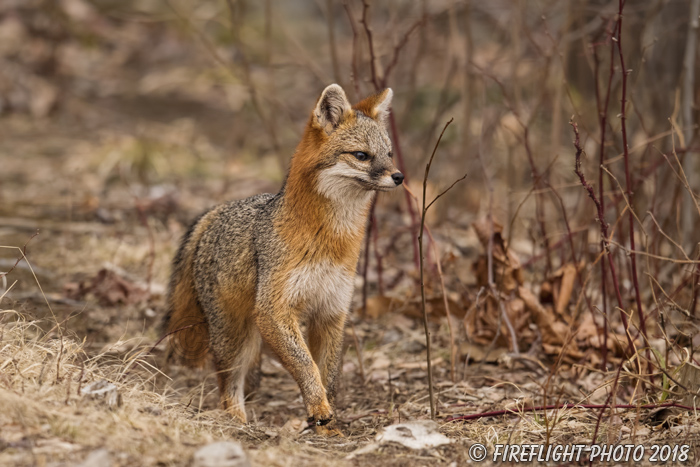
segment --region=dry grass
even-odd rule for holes
[[[168,396],[154,389],[154,379],[160,372],[137,354],[120,358],[109,352],[89,357],[80,341],[74,336],[59,337],[57,333],[46,333],[37,322],[27,321],[13,310],[4,310],[0,357],[2,372],[0,392],[0,424],[3,428],[0,440],[0,465],[62,465],[78,461],[93,449],[104,448],[112,452],[116,465],[187,465],[197,447],[216,440],[237,439],[253,449],[249,451],[253,460],[263,465],[291,465],[305,458],[312,461],[329,457],[329,444],[310,435],[305,442],[298,443],[256,425],[240,426],[232,423],[228,415],[219,410],[200,411],[193,407],[181,404],[171,390]],[[105,400],[93,398],[82,393],[90,383],[105,380],[115,384],[121,397],[119,406],[110,406]]]
[[[78,339],[73,336],[61,338],[55,333],[47,334],[34,322],[25,320],[11,311],[4,311],[2,350],[2,387],[0,391],[0,423],[3,427],[2,441],[4,449],[0,455],[2,465],[44,465],[50,462],[77,460],[92,448],[103,447],[119,454],[119,463],[124,465],[136,463],[151,465],[161,462],[172,463],[191,455],[192,447],[220,437],[216,435],[216,425],[224,426],[215,416],[203,421],[195,421],[181,405],[169,403],[162,395],[152,391],[149,379],[143,376],[123,377],[124,370],[128,364],[105,355],[89,357]],[[81,395],[81,389],[98,380],[106,380],[116,384],[122,397],[122,405],[112,410],[102,401],[96,401]],[[8,318],[20,318],[8,322]]]
[[[236,439],[243,443],[255,465],[361,465],[422,465],[427,462],[466,463],[468,447],[475,441],[485,444],[524,443],[589,444],[597,421],[598,411],[568,409],[483,419],[471,422],[441,422],[441,431],[455,441],[453,445],[425,452],[413,452],[397,446],[385,446],[376,451],[346,459],[347,455],[371,442],[380,427],[395,422],[429,417],[422,351],[407,355],[405,350],[365,326],[359,326],[368,345],[369,372],[366,384],[353,375],[352,352],[346,358],[345,388],[340,416],[346,439],[325,439],[288,428],[301,422],[302,412],[293,409],[299,393],[286,373],[268,360],[262,390],[249,405],[256,419],[244,427],[235,424],[209,400],[197,400],[200,395],[212,392],[212,384],[190,380],[190,387],[179,387],[176,381],[166,380],[142,349],[122,352],[124,341],[97,355],[88,355],[81,340],[69,333],[61,338],[55,329],[47,334],[42,322],[28,321],[14,310],[3,310],[0,358],[0,424],[2,428],[0,459],[2,465],[71,465],[99,447],[111,451],[116,465],[187,465],[195,449],[215,440]],[[536,403],[541,391],[531,368],[512,362],[501,368],[486,366],[480,371],[470,371],[465,382],[439,384],[439,420],[449,416]],[[695,444],[700,429],[697,416],[669,412],[648,418],[646,412],[622,411],[602,422],[599,432],[601,441],[611,443],[674,443]],[[90,383],[104,379],[117,385],[122,404],[113,408],[82,393]],[[564,400],[577,401],[575,392],[582,386],[603,383],[605,376],[591,374],[575,385],[565,381],[573,375],[564,370],[558,383]],[[413,330],[404,328],[401,342],[415,342],[420,336],[419,325]],[[441,381],[445,381],[450,367],[440,358],[436,366]],[[384,317],[384,327],[396,333],[391,317]],[[600,392],[588,402],[600,402],[605,393]],[[180,368],[172,373],[181,376]]]

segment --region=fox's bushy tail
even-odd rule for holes
[[[183,238],[173,261],[171,279],[169,284],[167,302],[167,309],[162,321],[162,332],[168,337],[169,347],[168,360],[172,359],[193,367],[201,367],[205,364],[209,346],[208,325],[197,295],[194,282],[194,251],[204,230],[199,217],[191,226]]]

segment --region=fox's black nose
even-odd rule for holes
[[[397,172],[391,175],[391,176],[393,180],[397,186],[401,184],[402,183],[404,179],[404,175],[400,172]]]

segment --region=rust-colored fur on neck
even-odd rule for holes
[[[291,166],[284,190],[284,213],[275,224],[281,236],[289,246],[313,244],[318,250],[335,262],[352,262],[352,258],[358,254],[365,231],[365,221],[359,223],[356,229],[346,232],[338,232],[327,225],[333,209],[332,202],[313,188],[317,185],[320,170],[324,165],[320,151],[330,137],[316,124],[313,114],[308,122],[302,139],[292,159]],[[355,118],[354,112],[342,125],[351,125]]]

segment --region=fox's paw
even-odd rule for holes
[[[344,437],[343,433],[339,429],[335,427],[324,426],[320,426],[316,425],[315,428],[315,433],[322,436],[329,437]]]
[[[223,409],[228,413],[238,422],[242,424],[247,424],[247,417],[244,409],[237,405],[231,403],[228,398],[224,398],[222,402]]]
[[[342,433],[335,425],[335,420],[332,414],[327,417],[329,418],[322,419],[311,417],[307,420],[309,425],[308,426],[309,428],[313,427],[316,434],[319,435],[329,437],[345,437]]]
[[[312,405],[308,407],[309,411],[308,412],[310,416],[308,420],[309,425],[318,426],[322,426],[326,425],[332,421],[334,417],[332,409],[330,405],[327,401],[323,400],[323,401],[317,404]]]
[[[319,427],[323,427],[327,425],[333,421],[333,416],[334,415],[330,414],[325,418],[318,418],[313,416],[309,417],[307,421],[309,425],[310,426]]]

